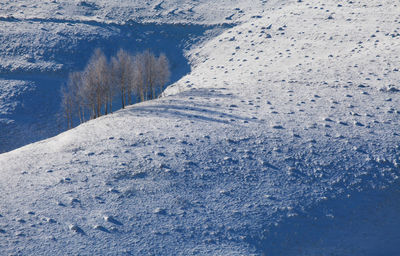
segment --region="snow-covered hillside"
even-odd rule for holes
[[[150,7],[138,10],[138,19],[209,25],[225,22],[235,6],[246,12],[221,33],[195,33],[203,36],[203,43],[197,43],[186,52],[191,68],[190,73],[169,87],[160,99],[142,103],[86,123],[52,138],[0,155],[0,249],[4,254],[39,255],[79,254],[102,255],[396,255],[400,248],[399,188],[400,160],[400,57],[400,5],[395,1],[342,2],[334,1],[281,1],[261,3],[249,1],[211,2],[205,1],[148,1]],[[88,15],[66,1],[59,1],[37,4],[36,13],[47,19],[56,6],[67,6],[59,12],[62,19],[83,19],[92,15],[104,22],[122,23],[129,20],[128,10],[134,10],[136,3],[112,1],[116,6],[101,0],[83,4],[98,8]],[[9,81],[3,95],[12,95],[16,89],[29,91],[31,84]],[[35,2],[27,1],[26,8],[15,2],[6,3],[2,10],[30,10]],[[167,12],[179,5],[176,20]]]
[[[126,21],[96,19],[87,14],[78,12],[88,8],[88,2],[82,6],[82,2],[67,2],[62,4],[68,13],[57,18],[45,16],[47,11],[54,14],[54,10],[46,5],[58,6],[58,2],[38,2],[23,1],[26,3],[8,1],[0,4],[5,6],[0,12],[6,12],[0,20],[0,125],[1,140],[0,147],[0,152],[8,151],[35,141],[53,136],[65,129],[64,121],[59,119],[60,105],[60,86],[65,83],[68,72],[79,70],[85,66],[90,56],[97,47],[101,48],[109,56],[114,55],[121,47],[133,53],[149,49],[156,53],[165,52],[170,60],[173,74],[171,83],[175,81],[190,71],[190,67],[184,54],[192,45],[218,33],[225,25],[219,25],[209,21],[205,24],[189,23],[179,19],[174,24],[158,23],[145,17],[143,12],[135,12],[128,18],[121,14],[118,19]],[[90,8],[101,10],[92,3]],[[135,17],[140,20],[140,24],[131,19]],[[104,11],[118,8],[100,8]],[[131,6],[131,11],[135,10],[135,6]],[[76,10],[81,16],[75,16]],[[28,17],[20,13],[29,13]]]
[[[19,21],[0,23],[4,28],[4,35],[0,37],[0,41],[5,43],[0,44],[0,89],[0,138],[2,142],[0,146],[0,152],[4,152],[57,134],[65,129],[65,122],[60,116],[60,87],[66,83],[68,72],[82,70],[94,50],[98,47],[104,50],[109,57],[122,48],[134,53],[150,48],[156,53],[165,52],[170,60],[172,74],[171,83],[177,80],[190,71],[184,51],[190,48],[191,43],[200,43],[204,38],[219,32],[223,28],[219,26],[135,24],[122,26],[116,25],[107,25],[99,23],[89,24],[80,23],[30,22]]]
[[[25,0],[21,1],[8,1],[0,4],[1,8],[0,14],[5,20],[22,19],[36,21],[34,20],[84,21],[97,21],[103,23],[110,23],[125,24],[133,21],[141,23],[146,22],[152,22],[172,24],[181,24],[185,23],[196,24],[210,24],[233,23],[243,20],[245,21],[249,16],[259,16],[267,2],[266,0],[252,1],[224,0],[219,1],[199,0],[137,0],[133,1],[129,0],[115,0],[111,1],[105,0],[64,0],[46,1]]]
[[[264,8],[265,1],[239,1],[227,0],[215,2],[206,0],[198,1],[129,1],[125,0],[115,1],[47,1],[25,0],[23,1],[1,1],[0,6],[0,132],[0,152],[5,152],[38,140],[53,136],[64,130],[65,125],[60,119],[59,93],[61,85],[65,83],[68,72],[82,69],[95,49],[100,46],[109,57],[122,48],[134,53],[149,48],[156,53],[165,52],[171,61],[173,74],[172,81],[173,83],[191,70],[184,53],[194,45],[218,33],[223,28],[242,21],[249,17],[258,17]],[[47,109],[41,109],[44,104]]]

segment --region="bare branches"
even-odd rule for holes
[[[170,75],[169,62],[165,54],[162,53],[157,60],[156,67],[156,83],[158,87],[158,93],[161,94],[161,93],[164,89],[165,86],[169,80],[170,79]]]
[[[102,114],[102,106],[108,106],[107,101],[108,89],[110,82],[110,69],[106,58],[104,54],[100,49],[96,49],[84,71],[83,76],[85,90],[85,95],[89,100],[89,104],[92,111],[92,118],[100,117]],[[107,109],[107,107],[104,108]]]
[[[62,87],[61,91],[62,97],[62,102],[61,102],[65,117],[67,121],[67,127],[72,129],[73,125],[73,118],[76,114],[79,118],[80,122],[84,122],[84,113],[83,115],[84,107],[83,96],[81,91],[82,87],[82,72],[71,72],[66,86]]]
[[[118,88],[121,98],[121,102],[122,108],[125,108],[128,94],[130,92],[130,88],[133,70],[132,57],[124,50],[120,49],[117,54],[117,56],[113,57],[111,62],[112,72],[112,77],[114,86]]]
[[[156,98],[163,90],[169,79],[170,74],[168,58],[163,53],[157,58],[148,50],[135,56],[122,49],[119,50],[116,56],[112,57],[110,63],[104,54],[100,49],[96,49],[83,72],[74,72],[70,73],[68,82],[66,86],[62,88],[62,107],[67,123],[67,128],[72,128],[74,124],[74,120],[78,119],[81,123],[85,121],[87,113],[91,119],[99,117],[103,114],[112,113],[113,107],[113,100],[118,95],[121,100],[121,106],[122,108],[133,103]]]

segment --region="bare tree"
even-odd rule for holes
[[[159,95],[162,92],[166,84],[169,80],[170,78],[170,74],[169,63],[168,59],[165,54],[162,53],[157,60],[156,67],[156,83],[158,87]]]
[[[73,109],[72,98],[71,93],[69,92],[67,87],[65,86],[64,85],[61,89],[61,97],[62,97],[61,101],[61,105],[63,110],[63,114],[66,120],[67,124],[67,129],[69,129],[73,127],[72,119],[73,117],[72,113],[73,113],[72,107]]]
[[[80,92],[84,100],[85,107],[88,109],[89,113],[90,119],[92,119],[96,118],[96,93],[93,87],[94,83],[95,83],[93,78],[87,68],[83,71],[82,86]]]
[[[138,76],[138,72],[135,67],[135,58],[133,55],[129,55],[129,61],[127,85],[127,102],[130,106],[132,104],[132,100],[134,95],[136,95],[137,89],[136,90]]]
[[[135,77],[132,81],[132,85],[131,85],[140,101],[144,101],[146,99],[145,95],[147,94],[147,91],[145,87],[144,65],[144,56],[143,54],[139,54],[134,57],[134,59],[133,68],[135,73]]]
[[[64,111],[64,114],[67,120],[67,124],[68,128],[72,128],[73,126],[75,116],[79,116],[78,117],[81,123],[84,121],[84,107],[82,95],[80,93],[82,86],[82,72],[73,72],[69,74],[69,78],[66,86],[61,89],[62,99],[62,107]]]
[[[80,123],[84,122],[85,121],[85,117],[84,112],[85,112],[84,107],[84,100],[82,96],[81,91],[83,86],[82,73],[80,72],[73,72],[69,74],[68,85],[68,90],[72,97],[72,102],[74,106],[73,109],[74,113],[79,117]]]
[[[112,58],[112,65],[111,63],[112,69],[113,82],[119,89],[120,95],[122,108],[125,108],[126,104],[127,94],[129,90],[131,82],[130,80],[133,67],[132,59],[130,55],[125,50],[120,49],[117,54],[117,56]]]
[[[99,117],[103,114],[103,109],[105,114],[112,112],[113,104],[113,100],[117,94],[120,94],[122,108],[131,103],[133,98],[135,102],[156,98],[163,90],[170,77],[169,63],[165,54],[162,54],[157,58],[148,50],[135,56],[133,56],[124,50],[120,49],[115,57],[113,57],[110,64],[104,54],[100,49],[96,49],[90,59],[83,72],[71,72],[66,86],[62,88],[62,106],[67,123],[68,128],[72,128],[77,116],[82,124],[85,120],[87,111],[92,119]]]
[[[117,92],[116,84],[114,83],[112,75],[112,70],[110,65],[109,69],[110,68],[109,72],[107,73],[108,77],[108,81],[106,89],[106,102],[107,104],[106,109],[106,113],[104,114],[112,113],[113,111],[113,101]]]
[[[103,93],[104,114],[107,115],[108,113],[112,113],[112,105],[113,99],[116,93],[116,90],[115,85],[112,80],[112,72],[111,65],[106,61],[103,72],[101,75],[102,79],[102,85],[103,89],[102,93]]]
[[[101,110],[103,105],[105,106],[106,101],[108,92],[109,80],[109,73],[110,69],[106,58],[104,54],[100,49],[96,49],[85,69],[83,78],[84,82],[84,86],[83,93],[86,100],[89,108],[92,113],[92,118],[100,117],[102,114]]]
[[[155,98],[155,92],[156,72],[156,59],[153,53],[152,53],[148,50],[147,50],[142,54],[143,68],[143,73],[145,88],[145,100]]]

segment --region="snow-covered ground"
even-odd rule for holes
[[[79,254],[138,255],[396,255],[400,249],[399,185],[400,163],[400,57],[400,5],[395,1],[284,1],[268,2],[236,1],[210,2],[202,1],[149,1],[149,8],[138,10],[138,19],[175,22],[165,9],[193,10],[193,14],[178,11],[176,23],[204,24],[213,25],[227,21],[230,11],[240,8],[244,15],[232,21],[234,27],[204,37],[208,40],[197,43],[186,52],[191,68],[190,73],[169,87],[160,99],[142,103],[86,123],[52,138],[0,155],[0,249],[4,254],[39,255]],[[103,22],[123,23],[129,19],[130,4],[126,1],[117,2],[95,1],[84,3],[97,8],[93,15]],[[81,20],[91,15],[81,13],[66,1],[57,1],[46,5],[70,6],[59,13],[64,18]],[[11,80],[2,92],[13,96],[14,89],[29,90],[30,82],[18,83]],[[38,14],[47,19],[52,9],[38,3]],[[4,4],[10,10],[24,10],[15,2]],[[25,1],[27,10],[32,7],[34,1]]]
[[[109,57],[122,48],[134,53],[150,49],[157,54],[165,52],[170,60],[172,73],[171,82],[175,82],[191,70],[184,53],[195,43],[200,43],[207,38],[219,33],[227,25],[169,24],[147,24],[131,23],[127,25],[109,24],[97,22],[87,23],[83,21],[25,20],[7,20],[0,22],[0,86],[0,129],[1,135],[0,152],[9,151],[18,147],[58,134],[65,129],[65,122],[60,116],[60,88],[66,81],[69,72],[83,69],[95,48],[100,47]]]
[[[125,24],[131,22],[147,23],[151,22],[173,24],[180,24],[184,23],[197,24],[211,24],[234,23],[240,21],[244,21],[251,16],[258,16],[264,11],[264,7],[269,5],[271,1],[262,0],[252,1],[224,0],[217,1],[203,0],[124,0],[63,0],[47,1],[23,0],[21,1],[5,1],[0,4],[1,7],[0,14],[5,20],[21,19],[32,20],[88,21],[95,21],[103,23]]]

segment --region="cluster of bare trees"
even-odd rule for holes
[[[62,89],[62,106],[64,115],[67,121],[67,127],[72,129],[75,120],[79,120],[81,123],[88,119],[93,119],[112,112],[114,98],[119,97],[122,108],[130,104],[155,98],[161,93],[169,79],[170,74],[169,67],[169,62],[164,53],[157,57],[148,50],[142,53],[136,55],[132,55],[121,49],[109,62],[101,49],[96,49],[84,70],[80,72],[73,72],[69,74],[68,83]]]

